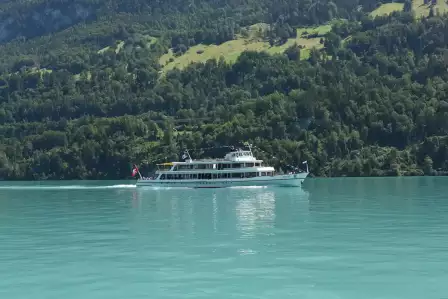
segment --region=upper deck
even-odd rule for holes
[[[249,167],[259,167],[263,164],[263,160],[259,160],[254,157],[251,151],[238,150],[231,152],[227,153],[224,158],[206,159],[200,159],[194,160],[190,158],[182,162],[172,162],[157,164],[159,170],[172,170],[204,168],[218,169],[227,168],[234,168],[232,165],[235,165],[235,169],[244,166],[252,165]]]
[[[187,159],[183,162],[170,162],[158,164],[156,165],[160,166],[169,166],[187,164],[204,164],[217,163],[248,162],[263,162],[263,160],[259,160],[254,157],[251,151],[234,151],[226,154],[224,158],[204,159],[197,159],[195,160],[191,159]]]

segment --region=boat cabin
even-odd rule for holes
[[[158,164],[158,178],[162,180],[165,179],[171,180],[198,179],[222,179],[249,178],[261,176],[274,176],[274,168],[270,167],[265,167],[262,160],[257,160],[253,155],[251,151],[244,151],[240,150],[226,154],[224,159],[208,159],[194,160],[190,159],[183,162],[174,162]]]

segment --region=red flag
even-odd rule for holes
[[[132,172],[132,177],[133,177],[138,173],[138,169],[134,164]]]

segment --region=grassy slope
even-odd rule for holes
[[[271,47],[267,41],[256,37],[258,29],[265,30],[267,25],[265,24],[256,24],[249,27],[249,37],[238,36],[236,40],[229,41],[220,45],[206,45],[200,44],[192,47],[183,55],[175,57],[171,50],[166,54],[159,58],[159,64],[163,67],[162,74],[170,70],[176,68],[182,69],[194,62],[205,62],[210,59],[223,57],[226,61],[231,62],[235,61],[241,53],[248,50],[257,51],[265,51],[271,54],[283,53],[286,48],[296,43],[305,47],[302,51],[302,58],[306,60],[312,47],[321,48],[320,37],[316,38],[307,38],[301,35],[305,30],[309,33],[316,33],[323,35],[331,30],[331,25],[326,25],[313,28],[299,28],[296,39],[290,39],[283,45]],[[389,14],[395,11],[402,11],[404,7],[404,3],[385,3],[369,14],[373,17]],[[431,5],[424,5],[424,0],[413,0],[413,9],[417,17],[429,14]],[[448,12],[448,3],[443,0],[438,0],[437,4],[433,5],[435,12],[442,14]]]
[[[427,16],[429,15],[429,13],[431,6],[434,8],[434,12],[437,14],[443,14],[448,12],[448,3],[444,0],[437,0],[437,4],[433,5],[431,3],[430,5],[431,1],[429,1],[429,4],[424,5],[424,0],[413,0],[412,3],[412,8],[415,13],[416,17]]]
[[[416,17],[428,16],[431,7],[433,7],[436,14],[441,14],[448,13],[448,2],[445,0],[437,0],[437,3],[434,5],[431,4],[431,1],[428,1],[428,4],[424,4],[424,0],[413,0],[412,4],[412,8],[415,13]],[[395,11],[403,11],[404,3],[387,3],[383,4],[375,10],[370,13],[370,16],[375,17],[377,16],[389,14]]]
[[[309,55],[310,49],[314,47],[318,48],[322,48],[322,44],[320,44],[320,37],[308,38],[302,33],[307,32],[310,34],[315,33],[319,35],[323,35],[331,30],[331,25],[327,25],[311,28],[301,28],[297,29],[297,38],[288,39],[285,44],[271,47],[267,41],[259,36],[259,30],[263,31],[267,29],[269,25],[260,23],[248,27],[248,33],[246,37],[240,35],[234,40],[218,45],[206,45],[200,44],[192,47],[183,55],[175,57],[171,50],[166,54],[159,58],[159,63],[163,67],[162,74],[172,69],[177,68],[182,69],[195,62],[205,62],[210,59],[223,57],[227,62],[234,62],[242,52],[249,50],[254,51],[264,51],[271,54],[283,53],[287,48],[295,43],[304,47],[301,51],[301,55],[302,59],[306,59]],[[373,17],[388,14],[394,11],[399,11],[403,10],[404,3],[385,3],[369,14]],[[429,14],[431,4],[425,5],[423,0],[413,0],[413,9],[417,17]],[[118,53],[122,50],[125,44],[123,41],[117,41],[115,45],[106,47],[97,51],[100,55],[108,50],[112,50]],[[448,11],[448,4],[443,0],[438,0],[437,4],[433,5],[435,13],[439,12],[441,14]],[[147,40],[148,45],[154,44],[158,39],[148,35],[144,35],[141,37]],[[33,68],[30,72],[51,72],[51,70]],[[80,74],[74,75],[76,81],[80,79]],[[90,77],[89,72],[86,76]]]
[[[383,15],[387,15],[395,11],[402,11],[404,7],[404,3],[385,3],[387,4],[383,4],[379,7],[370,13],[370,16],[374,17]]]
[[[257,32],[261,29],[266,28],[266,24],[256,24],[249,27],[248,32],[248,37],[238,36],[236,40],[229,41],[219,45],[205,45],[201,44],[191,47],[187,52],[176,58],[171,50],[160,58],[159,62],[163,69],[164,73],[174,68],[182,69],[194,62],[205,62],[210,59],[214,58],[218,59],[222,56],[227,62],[232,62],[236,60],[242,52],[249,50],[256,51],[265,51],[271,54],[282,53],[290,46],[296,43],[305,47],[302,51],[302,58],[307,58],[310,50],[312,47],[321,48],[320,37],[308,38],[302,35],[306,30],[309,34],[316,33],[323,35],[331,30],[331,25],[326,25],[313,28],[302,28],[297,30],[297,38],[288,39],[285,44],[271,47],[268,42],[257,36]]]
[[[125,43],[122,41],[118,41],[114,50],[117,55],[121,50],[123,47]],[[98,54],[101,54],[107,51],[112,47],[108,46],[104,48],[97,51]]]

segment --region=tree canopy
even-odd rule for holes
[[[63,0],[36,1],[6,2],[0,5],[4,31],[0,48],[0,179],[74,179],[125,178],[129,176],[131,163],[135,163],[150,171],[153,163],[169,159],[179,159],[184,148],[193,149],[192,155],[224,155],[218,150],[221,146],[252,142],[256,155],[279,168],[307,160],[316,176],[363,176],[443,174],[448,170],[448,29],[448,17],[436,15],[418,19],[409,10],[375,18],[366,15],[379,5],[374,1],[288,1],[255,0],[239,1],[208,0],[184,1],[121,0],[105,1],[75,0],[69,5]],[[312,49],[308,56],[300,45],[292,45],[281,54],[270,55],[264,52],[246,51],[232,63],[222,59],[213,59],[161,74],[160,56],[171,48],[179,56],[196,43],[219,44],[233,39],[250,25],[263,22],[271,25],[267,38],[283,41],[295,35],[299,27],[326,23],[332,20],[332,30],[321,37],[322,49]],[[38,15],[47,11],[57,23],[31,15],[33,11]],[[202,148],[216,148],[207,153]]]

